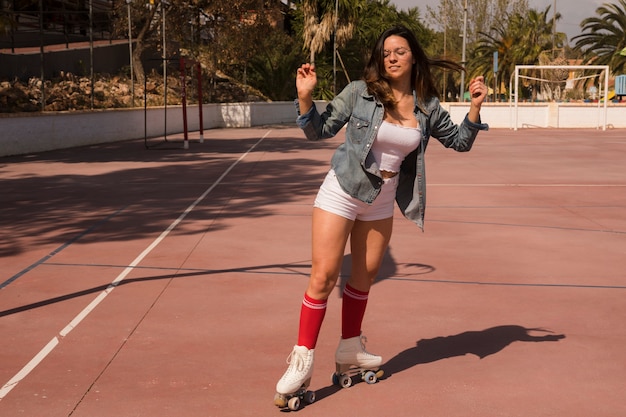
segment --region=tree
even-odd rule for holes
[[[468,17],[467,44],[471,47],[479,41],[482,33],[489,33],[498,23],[502,23],[507,16],[519,14],[524,15],[528,10],[528,0],[468,0]],[[464,0],[440,0],[439,5],[434,8],[428,7],[427,17],[429,22],[436,30],[447,33],[446,39],[447,43],[446,51],[455,55],[461,56],[462,32],[464,20]]]
[[[269,36],[262,41],[259,53],[255,54],[250,61],[250,74],[249,78],[250,84],[254,86],[270,99],[278,101],[285,101],[294,99],[295,84],[294,80],[296,69],[305,59],[298,44],[295,39],[284,32],[280,31],[273,31]]]
[[[489,32],[481,32],[478,44],[473,51],[469,68],[471,74],[484,74],[490,84],[494,79],[493,68],[493,54],[497,51],[499,58],[499,78],[508,81],[513,73],[516,65],[533,65],[546,62],[540,62],[547,52],[552,55],[552,59],[556,59],[562,49],[566,37],[565,33],[553,33],[553,23],[562,17],[558,12],[555,16],[549,17],[550,5],[543,11],[532,9],[523,14],[516,12],[508,15],[492,27]],[[534,85],[531,89],[533,96],[537,94],[539,84],[532,81],[529,85]],[[540,78],[539,72],[533,75]]]
[[[8,13],[3,13],[1,14],[0,15],[0,33],[4,32],[4,34],[8,34],[10,31],[13,24],[14,24],[12,16]]]
[[[358,13],[364,2],[363,0],[303,0],[300,4],[299,12],[302,20],[301,33],[303,41],[303,49],[310,51],[310,62],[315,64],[315,55],[321,52],[334,35],[334,40],[340,47],[344,45],[351,39],[354,26],[354,22]]]
[[[516,14],[516,21],[521,19],[518,23],[518,28],[522,35],[517,50],[517,59],[523,64],[534,64],[538,63],[540,56],[547,51],[555,51],[563,48],[564,34],[560,33],[555,39],[553,31],[553,21],[561,19],[561,14],[557,12],[553,19],[549,14],[551,6],[547,6],[544,11],[539,11],[535,9],[530,9],[525,17]]]
[[[466,48],[467,52],[466,67],[472,71],[475,67],[475,59],[485,60],[483,56],[474,51],[485,37],[491,37],[497,40],[502,37],[502,33],[506,31],[507,16],[518,15],[524,15],[528,10],[528,0],[467,0],[468,10],[467,29]],[[437,41],[429,52],[458,62],[462,61],[462,50],[465,0],[439,0],[439,5],[434,8],[428,7],[428,20],[438,32]],[[453,72],[444,72],[441,82],[444,93],[444,97],[455,96],[459,93],[460,76]],[[492,55],[488,55],[491,63]],[[489,75],[485,71],[483,75]]]
[[[143,84],[145,77],[145,73],[142,59],[142,55],[148,46],[153,46],[151,42],[162,22],[161,18],[164,5],[161,0],[151,1],[147,5],[142,1],[139,2],[131,0],[130,4],[131,10],[131,25],[134,44],[132,58],[134,74],[131,74],[131,78],[134,76],[138,83]],[[113,23],[114,29],[118,35],[125,34],[128,27],[127,12],[128,5],[125,0],[117,0],[114,7],[116,18]]]
[[[417,7],[410,8],[406,11],[400,11],[388,0],[382,0],[378,1],[366,1],[362,8],[361,13],[357,16],[355,32],[355,38],[362,46],[362,50],[363,56],[369,58],[369,54],[376,40],[384,30],[395,25],[402,25],[412,30],[423,47],[429,46],[433,39],[433,35],[432,31],[425,27],[422,23],[421,13]],[[363,60],[363,65],[360,69],[362,70],[365,64]]]
[[[583,33],[571,39],[575,42],[574,50],[582,53],[586,64],[603,65],[609,65],[614,74],[622,73],[626,73],[626,56],[622,53],[626,47],[626,0],[618,0],[617,3],[606,3],[596,9],[597,17],[591,17],[586,19],[581,22]]]
[[[336,78],[338,92],[350,81],[360,78],[375,41],[386,28],[399,24],[404,25],[414,31],[420,41],[426,46],[431,42],[432,32],[422,25],[418,8],[411,8],[406,12],[400,11],[388,0],[373,1],[369,0],[339,0],[340,14],[342,16],[342,7],[349,12],[343,13],[346,22],[343,27],[345,31],[340,33],[341,29],[339,24],[337,44],[340,70]],[[334,96],[333,81],[333,53],[332,32],[326,41],[317,46],[315,61],[319,81],[315,94],[316,98],[330,99]],[[305,35],[307,30],[305,26],[307,17],[300,8],[296,15],[296,30],[306,49],[307,42]],[[335,2],[326,0],[326,8]]]
[[[276,24],[281,18],[282,2],[274,0],[233,0],[226,2],[218,2],[211,0],[192,0],[184,1],[162,0],[130,0],[132,29],[134,45],[133,52],[133,66],[135,77],[139,83],[143,83],[145,77],[142,58],[146,50],[161,51],[161,55],[168,58],[180,54],[201,62],[211,78],[219,71],[233,75],[245,85],[247,81],[247,64],[257,54],[262,46],[272,47],[265,42],[277,28]],[[119,36],[125,35],[128,26],[127,15],[127,0],[115,0],[115,23],[116,31]],[[162,33],[164,16],[165,17],[166,43],[167,51],[163,51]]]
[[[150,0],[151,7],[146,7],[144,0],[131,0],[134,48],[133,53],[134,72],[138,81],[143,82],[145,75],[140,57],[147,50],[159,51],[162,47],[161,31],[164,3],[168,4],[166,11],[167,46],[201,62],[211,78],[219,71],[259,90],[276,101],[294,98],[293,78],[297,67],[306,60],[304,53],[309,51],[314,57],[320,81],[316,93],[317,98],[332,98],[335,90],[330,83],[338,79],[340,89],[349,81],[361,76],[366,60],[375,40],[385,28],[400,23],[414,30],[424,47],[428,47],[433,39],[433,33],[422,25],[418,8],[401,13],[387,0],[338,0],[338,13],[335,13],[335,0],[303,0],[285,3],[279,0],[232,0],[224,3],[211,0],[192,0],[182,1]],[[125,36],[128,27],[126,0],[115,0],[117,36]],[[332,61],[335,41],[339,49],[338,75],[334,77]],[[278,23],[283,19],[287,20],[286,27]]]
[[[274,48],[281,49],[281,45],[268,43],[271,38],[278,42],[285,39],[280,36],[273,36],[277,31],[282,32],[281,3],[276,1],[248,0],[224,2],[206,1],[202,4],[202,14],[212,17],[208,25],[209,36],[199,49],[197,55],[212,75],[217,71],[222,71],[236,78],[245,86],[249,85],[248,67],[251,61],[258,61],[259,56],[268,58],[266,48]]]
[[[474,58],[471,64],[472,72],[480,73],[484,75],[488,85],[492,85],[495,75],[492,70],[494,52],[498,54],[498,71],[501,79],[507,80],[511,75],[517,62],[517,54],[515,51],[516,45],[519,40],[519,31],[510,27],[510,20],[507,19],[498,23],[491,28],[490,33],[481,33],[481,38],[477,46],[474,50]]]

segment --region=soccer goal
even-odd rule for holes
[[[198,107],[199,143],[204,143],[203,128],[203,108],[202,71],[200,62],[182,57],[175,57],[177,58],[162,59],[163,63],[164,80],[163,89],[163,139],[154,143],[150,143],[148,135],[148,118],[147,77],[144,77],[144,144],[146,149],[150,149],[158,147],[162,149],[162,145],[171,142],[168,138],[168,130],[167,126],[168,116],[168,104],[167,93],[168,89],[167,78],[167,66],[170,61],[178,62],[180,82],[179,82],[183,129],[183,149],[189,149],[188,119],[187,114],[188,81],[193,81],[195,72]]]
[[[558,103],[565,102],[588,102],[597,103],[598,111],[598,124],[605,131],[607,124],[607,111],[609,76],[609,65],[516,65],[514,74],[512,74],[509,87],[513,118],[512,123],[514,131],[518,129],[519,119],[519,101],[524,98],[531,102],[555,103],[554,106],[558,116]]]

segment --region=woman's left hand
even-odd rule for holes
[[[469,84],[469,91],[471,99],[471,104],[476,106],[480,108],[486,97],[488,93],[488,89],[484,82],[484,76],[478,76],[471,80]]]
[[[468,115],[469,120],[475,123],[479,123],[480,119],[480,112],[481,106],[485,99],[488,93],[488,89],[484,82],[484,76],[478,76],[470,81],[469,86],[469,91],[471,99],[470,109]]]

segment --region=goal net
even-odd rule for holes
[[[514,104],[513,128],[517,131],[519,119],[519,110],[518,106],[519,102],[544,103],[597,103],[599,111],[603,111],[600,124],[606,128],[606,122],[609,75],[609,66],[603,65],[517,65],[511,77],[509,89],[511,93],[510,99]]]

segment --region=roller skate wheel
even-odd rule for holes
[[[297,397],[293,397],[289,399],[288,404],[288,408],[293,411],[297,411],[300,407],[300,399]]]
[[[363,379],[367,384],[372,384],[376,383],[378,378],[377,377],[376,373],[372,371],[368,371],[364,374]]]
[[[306,391],[304,395],[304,400],[306,403],[311,404],[315,402],[316,396],[316,395],[314,391]]]
[[[352,379],[350,376],[346,375],[341,375],[339,378],[339,385],[344,388],[347,388],[351,386],[352,384]]]
[[[287,400],[284,395],[277,393],[276,392],[274,399],[274,403],[277,407],[282,408],[286,407],[287,405]]]

